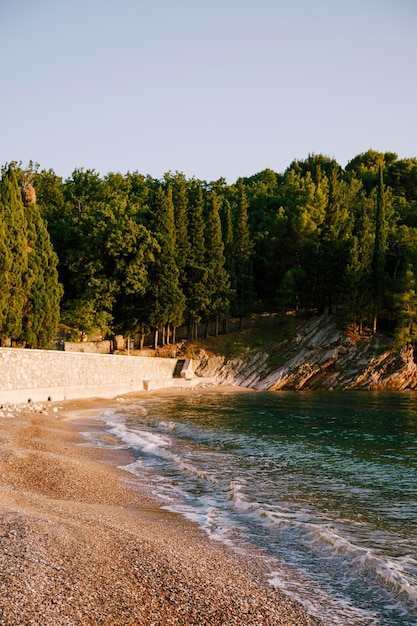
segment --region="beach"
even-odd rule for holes
[[[81,433],[83,429],[101,427],[90,417],[101,409],[112,405],[112,401],[93,399],[40,406],[3,408],[0,413],[0,626],[37,625],[76,625],[149,626],[188,625],[318,626],[321,622],[305,613],[304,609],[266,582],[267,565],[229,550],[221,543],[211,540],[195,525],[178,515],[161,509],[151,495],[140,489],[140,481],[129,481],[127,473],[117,467],[129,462],[128,452],[87,446]]]

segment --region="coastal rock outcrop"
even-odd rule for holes
[[[262,390],[341,389],[398,390],[413,389],[417,388],[417,365],[414,359],[414,351],[411,345],[395,350],[386,337],[375,335],[360,335],[339,326],[334,316],[320,316],[309,320],[298,327],[295,338],[269,345],[268,350],[248,350],[247,357],[228,359],[223,356],[212,356],[201,350],[195,372],[199,376],[212,377],[220,384],[232,384]]]

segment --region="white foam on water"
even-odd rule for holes
[[[417,608],[417,581],[410,573],[411,568],[417,572],[417,562],[411,555],[395,559],[379,555],[370,548],[357,545],[335,529],[323,523],[312,523],[312,518],[307,509],[293,510],[282,503],[280,507],[271,508],[247,497],[244,492],[245,484],[234,479],[229,485],[229,498],[234,508],[247,514],[252,518],[257,518],[261,524],[266,524],[272,529],[286,527],[300,530],[304,536],[303,542],[308,546],[314,547],[328,558],[336,558],[341,556],[349,563],[362,569],[364,576],[375,575],[381,579],[382,584],[392,588],[396,595],[403,595],[406,603],[412,607]]]
[[[303,604],[308,612],[322,618],[330,626],[392,626],[366,607],[378,605],[366,603],[366,582],[378,578],[384,586],[393,590],[381,593],[382,614],[395,614],[395,625],[414,624],[410,619],[413,607],[417,608],[417,588],[410,576],[410,571],[417,571],[417,564],[410,555],[390,559],[377,552],[356,542],[355,523],[358,528],[364,523],[339,517],[333,519],[334,526],[314,514],[314,503],[307,497],[294,504],[290,497],[286,503],[286,491],[268,482],[268,464],[284,452],[274,445],[270,452],[263,446],[262,490],[257,491],[256,456],[250,457],[252,447],[242,436],[239,452],[244,462],[242,466],[224,447],[220,451],[213,450],[205,431],[194,432],[189,436],[188,427],[169,419],[150,419],[139,425],[112,412],[108,412],[100,418],[106,422],[109,434],[123,447],[133,448],[140,455],[137,460],[122,469],[149,481],[150,490],[162,503],[162,508],[178,513],[201,527],[209,537],[236,549],[256,534],[281,546],[279,555],[271,558],[277,562],[269,577],[269,582]],[[341,487],[363,497],[368,488],[353,486],[345,481],[329,480],[324,472],[323,486],[334,490],[336,495]],[[365,584],[362,603],[351,598],[352,584],[357,579],[359,585]],[[307,450],[297,456],[297,462],[302,466],[309,461]],[[332,585],[332,567],[339,578],[337,584]],[[292,488],[292,478],[288,474],[281,477]],[[315,572],[310,568],[313,562],[319,565]],[[269,493],[273,494],[272,504],[266,499]],[[158,473],[165,467],[167,474]],[[142,418],[146,410],[141,406]]]
[[[401,564],[407,560],[405,558],[399,559],[388,558],[377,554],[369,547],[365,548],[354,544],[335,530],[324,525],[315,525],[309,524],[310,545],[315,545],[320,543],[320,549],[323,550],[323,546],[327,546],[327,550],[331,555],[336,556],[342,553],[351,563],[362,567],[367,571],[378,576],[384,584],[392,587],[396,594],[404,594],[407,601],[417,609],[417,581],[410,580],[410,575]]]
[[[375,613],[354,606],[343,598],[329,594],[318,584],[299,569],[293,570],[283,565],[279,569],[271,571],[268,577],[269,584],[278,588],[284,593],[305,607],[308,613],[321,619],[327,626],[345,626],[349,624],[357,626],[382,626]]]

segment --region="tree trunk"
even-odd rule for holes
[[[155,329],[154,332],[154,349],[156,350],[158,347],[158,329]]]

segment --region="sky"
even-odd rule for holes
[[[0,165],[17,160],[25,167],[31,160],[65,178],[77,168],[92,169],[101,174],[134,171],[157,178],[170,171],[210,182],[224,177],[229,184],[268,168],[282,174],[294,159],[306,159],[311,153],[332,157],[343,167],[353,158],[369,149],[396,152],[399,158],[417,157],[417,0],[165,0],[0,0],[1,95],[0,100]]]

